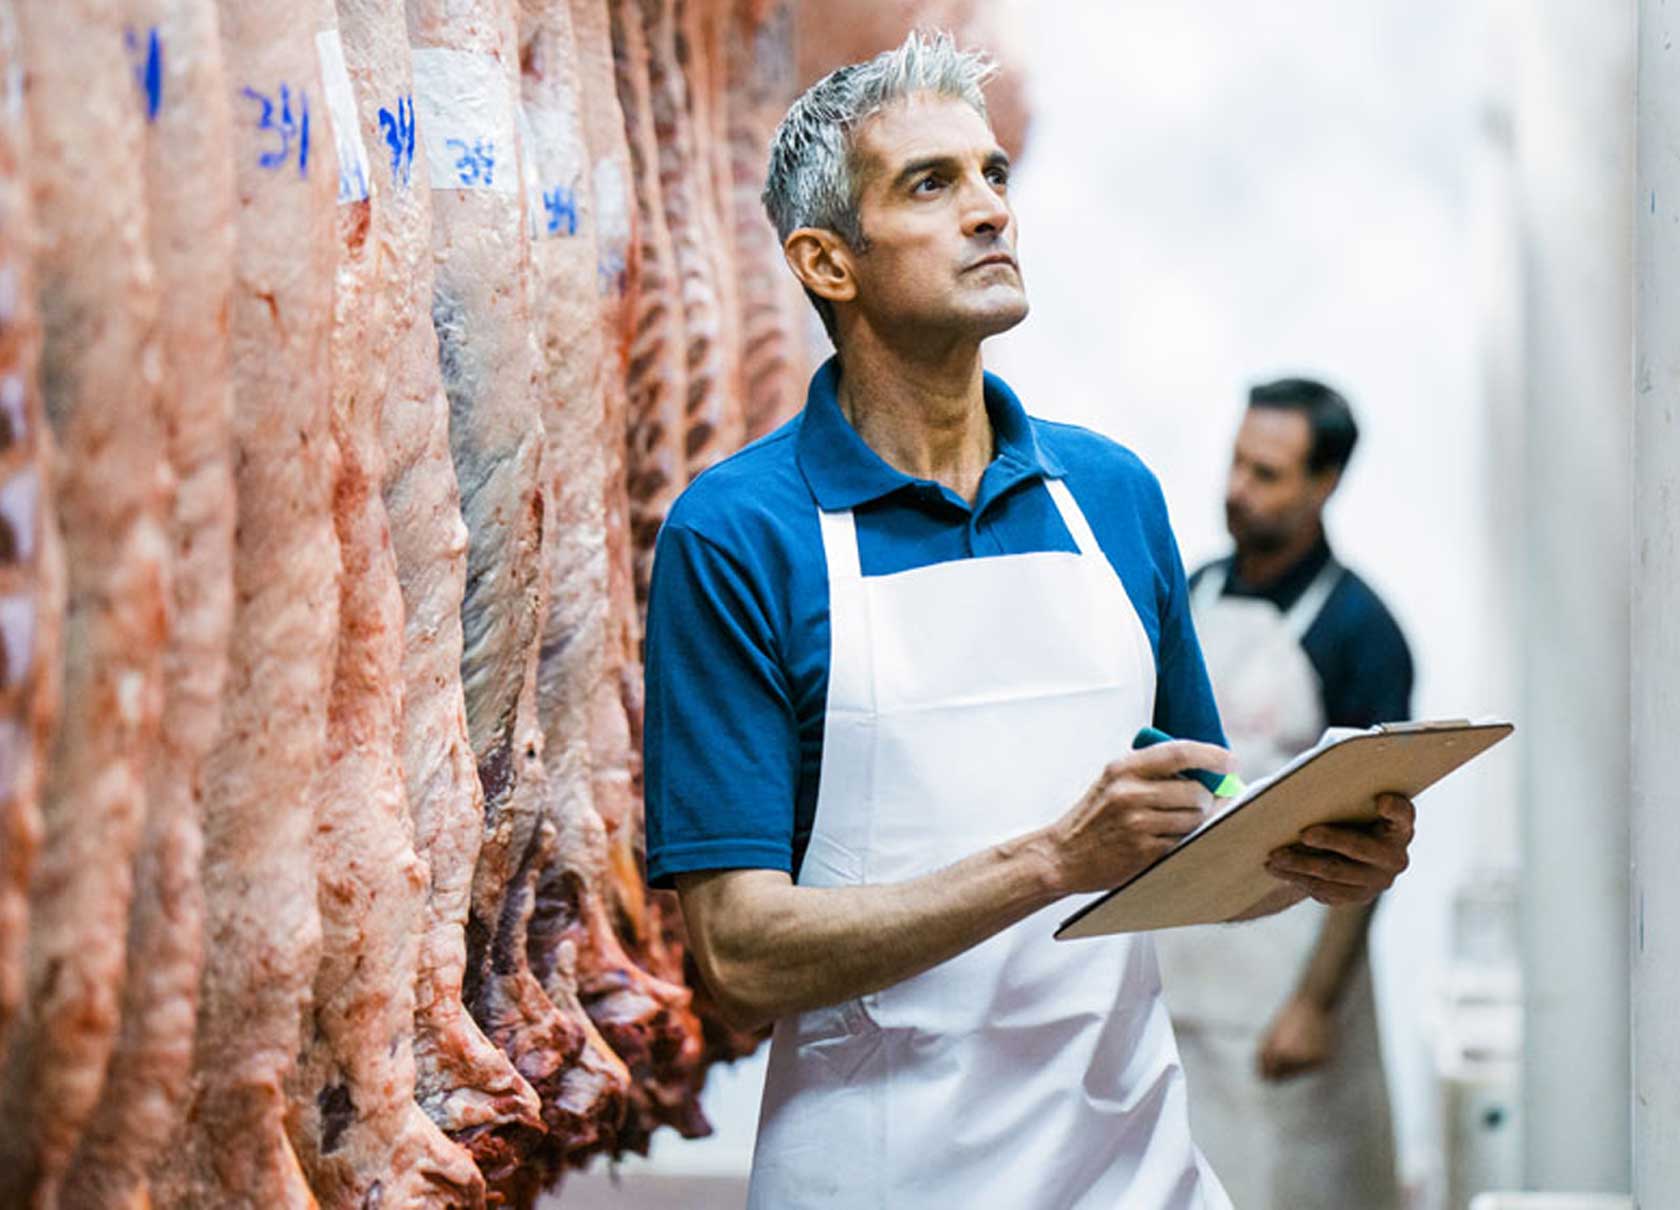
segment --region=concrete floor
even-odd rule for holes
[[[545,1197],[539,1204],[539,1210],[742,1210],[745,1204],[747,1184],[744,1177],[724,1176],[659,1174],[643,1171],[619,1173],[616,1177],[608,1172],[591,1171],[567,1178],[560,1190]]]

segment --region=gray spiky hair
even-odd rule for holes
[[[912,31],[901,45],[865,61],[838,68],[811,86],[794,101],[772,138],[763,204],[780,241],[799,228],[812,227],[834,231],[855,249],[867,245],[859,214],[853,151],[856,131],[865,121],[888,106],[922,92],[963,100],[989,121],[982,89],[996,67],[982,52],[960,50],[949,33]],[[831,309],[825,301],[811,297],[832,338],[835,334]]]

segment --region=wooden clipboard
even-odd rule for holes
[[[1066,919],[1054,934],[1061,940],[1229,921],[1253,908],[1284,884],[1266,872],[1263,861],[1272,850],[1294,842],[1305,827],[1328,822],[1366,822],[1376,820],[1375,796],[1395,792],[1412,798],[1507,737],[1514,729],[1510,723],[1449,721],[1386,725],[1329,743],[1250,795],[1125,883]]]

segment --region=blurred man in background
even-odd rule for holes
[[[1374,904],[1332,909],[1308,902],[1239,930],[1220,925],[1158,934],[1164,988],[1188,1078],[1193,1133],[1242,1210],[1397,1210],[1399,1203],[1388,1093],[1379,1047],[1367,942]],[[1325,726],[1360,727],[1408,718],[1413,675],[1408,645],[1391,615],[1371,588],[1337,561],[1326,538],[1322,515],[1358,440],[1357,425],[1344,397],[1316,380],[1286,379],[1254,387],[1237,438],[1225,498],[1234,555],[1203,567],[1191,579],[1191,605],[1228,739],[1249,781],[1267,775],[1316,742]]]

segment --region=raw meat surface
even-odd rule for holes
[[[432,201],[425,151],[417,138],[406,14],[401,0],[339,0],[340,31],[369,157],[379,258],[373,275],[385,312],[383,336],[373,347],[390,362],[379,426],[385,472],[382,487],[404,616],[400,754],[415,849],[429,869],[427,897],[418,925],[415,1056],[417,1100],[436,1124],[462,1142],[503,1131],[539,1128],[537,1096],[472,1019],[462,1000],[466,923],[472,877],[482,839],[483,799],[467,729],[460,673],[462,641],[460,611],[466,575],[467,538],[448,438],[448,402],[443,392],[431,312],[433,288]]]
[[[131,1206],[146,1190],[148,1169],[180,1125],[189,1090],[202,954],[202,764],[218,735],[233,605],[232,563],[235,508],[230,427],[232,400],[228,343],[234,248],[234,176],[230,108],[213,0],[146,0],[134,6],[138,20],[129,48],[156,77],[141,72],[132,98],[147,112],[145,177],[151,250],[160,289],[158,328],[168,460],[177,481],[170,531],[172,617],[164,661],[164,700],[161,730],[146,773],[147,820],[135,865],[121,1031],[98,1107],[79,1145],[60,1200],[68,1206]]]
[[[331,346],[333,375],[331,429],[342,460],[332,508],[344,568],[340,583],[337,659],[328,711],[327,764],[316,790],[315,850],[323,941],[311,1012],[303,1023],[298,1071],[291,1082],[290,1135],[319,1203],[349,1210],[390,1199],[394,1205],[450,1207],[482,1203],[482,1180],[468,1153],[445,1137],[414,1100],[414,992],[420,923],[429,875],[412,847],[398,746],[401,724],[403,604],[381,488],[385,465],[378,432],[391,376],[387,332],[389,295],[381,291],[385,238],[384,193],[370,187],[368,157],[343,55],[333,0],[321,0],[316,38],[340,166],[337,214],[339,253]]]
[[[237,515],[234,563],[234,618],[221,733],[205,766],[205,960],[194,1054],[194,1088],[183,1131],[153,1166],[154,1202],[171,1207],[290,1209],[315,1205],[283,1125],[286,1082],[293,1072],[321,945],[312,836],[338,630],[340,557],[331,511],[339,458],[330,428],[330,339],[337,248],[334,203],[338,177],[311,20],[265,0],[225,0],[219,6],[224,64],[232,105],[236,193],[235,282],[231,315]]]
[[[134,9],[120,0],[23,0],[11,7],[19,21],[29,128],[36,287],[43,335],[39,383],[57,451],[51,495],[64,543],[63,711],[41,792],[43,835],[30,892],[26,991],[0,1078],[0,1205],[53,1205],[79,1136],[97,1104],[119,1028],[132,868],[145,820],[144,781],[161,707],[160,661],[167,633],[169,477],[158,410],[159,366],[153,338],[158,298],[147,241],[144,192],[145,118],[122,43]],[[3,626],[20,656],[33,648],[34,612],[26,599]]]
[[[17,648],[23,659],[13,659],[10,647],[0,671],[0,1057],[4,1057],[9,1029],[24,995],[29,881],[41,836],[39,790],[58,704],[63,569],[49,491],[49,442],[38,380],[41,338],[30,246],[32,226],[29,133],[22,109],[22,62],[14,12],[0,8],[0,103],[6,118],[0,125],[0,598],[9,603],[10,617],[33,625],[33,642]]]

